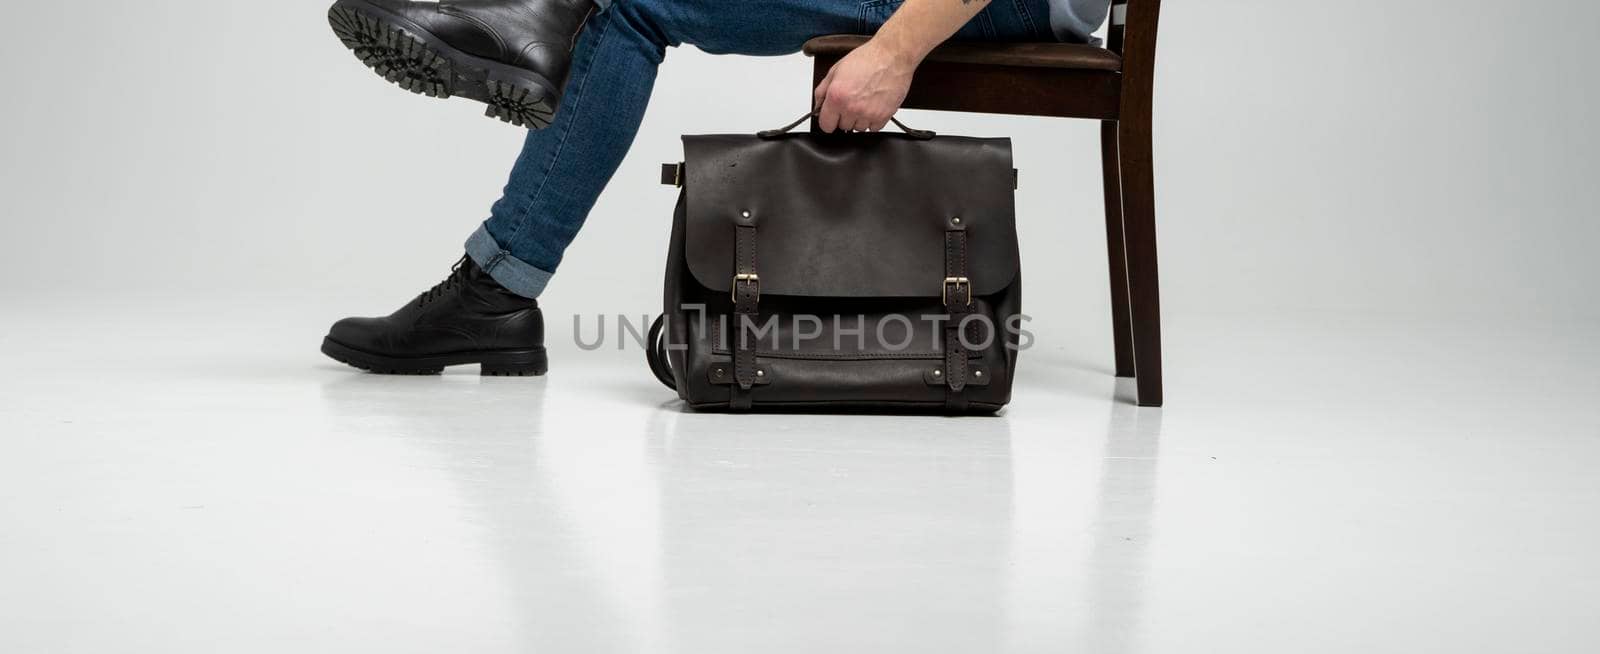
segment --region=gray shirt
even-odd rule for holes
[[[1111,4],[1109,0],[1049,0],[1051,26],[1057,38],[1062,41],[1084,43],[1089,42],[1094,31],[1104,24]]]

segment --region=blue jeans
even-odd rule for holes
[[[505,288],[526,297],[537,297],[544,289],[596,201],[627,153],[640,125],[667,47],[688,43],[713,54],[776,55],[795,53],[812,37],[829,34],[873,34],[904,0],[612,0],[607,8],[591,17],[574,51],[570,74],[557,115],[549,127],[529,134],[500,199],[492,206],[491,216],[466,242],[467,254]],[[995,0],[954,37],[959,40],[1014,41],[1052,41],[1047,0]]]

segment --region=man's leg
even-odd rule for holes
[[[616,0],[610,8],[592,17],[579,40],[562,104],[551,127],[529,134],[502,196],[492,207],[491,217],[466,241],[468,255],[497,281],[518,294],[535,298],[541,293],[601,193],[627,153],[642,120],[666,48],[689,41],[710,52],[763,55],[795,52],[810,35],[858,31],[861,26],[861,0],[776,0],[731,2],[727,0]]]
[[[536,301],[635,137],[667,47],[689,42],[711,53],[772,55],[796,52],[812,36],[835,33],[872,33],[893,13],[886,3],[858,0],[614,0],[610,8],[593,16],[579,39],[561,106],[550,128],[531,133],[491,217],[466,242],[467,255],[448,278],[386,318],[348,318],[333,325],[322,350],[337,360],[379,372],[432,373],[450,365],[481,363],[485,374],[543,374],[545,367],[542,315]],[[1043,7],[1046,0],[997,0],[955,38],[982,40],[1048,40],[1048,24],[1031,20],[1025,6]],[[1040,9],[1031,16],[1048,16]]]
[[[889,3],[851,0],[615,0],[612,7],[592,17],[577,45],[563,102],[551,127],[529,134],[501,198],[493,206],[490,218],[467,240],[467,251],[474,261],[504,286],[527,297],[539,296],[600,195],[621,162],[637,133],[667,47],[688,43],[715,54],[777,55],[796,52],[813,36],[840,33],[870,33],[888,19],[895,7]],[[1050,36],[1046,0],[997,0],[955,37],[968,40],[1048,40]]]
[[[492,206],[491,217],[466,241],[466,251],[474,261],[505,287],[528,298],[539,296],[599,196],[632,144],[649,100],[667,46],[632,22],[615,6],[590,18],[576,48],[563,102],[550,127],[529,133],[500,199]]]
[[[746,17],[801,19],[808,15],[830,16],[817,8],[832,5],[839,21],[815,20],[816,31],[842,31],[855,24],[857,0],[777,0],[737,2],[740,11],[718,12],[722,0],[616,0],[609,9],[591,17],[578,42],[561,106],[551,127],[530,135],[501,200],[495,204],[491,218],[467,240],[467,255],[442,282],[386,317],[342,319],[332,326],[321,351],[337,360],[378,373],[435,374],[450,365],[479,363],[484,374],[543,374],[547,368],[542,315],[536,300],[599,195],[629,148],[642,118],[665,48],[686,40],[686,35],[728,33],[726,50],[760,54],[797,49],[804,37],[774,25],[766,34],[734,22]]]

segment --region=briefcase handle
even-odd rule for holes
[[[819,112],[811,111],[788,125],[775,129],[764,130],[757,133],[758,138],[771,139],[786,134],[803,123],[816,117]],[[936,137],[936,131],[916,129],[907,126],[896,118],[890,117],[891,122],[898,127],[909,137],[919,140],[928,140]]]

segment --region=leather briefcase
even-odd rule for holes
[[[905,132],[843,133],[791,132],[810,115],[784,128],[755,134],[684,136],[685,161],[663,167],[662,183],[680,186],[665,274],[664,313],[649,330],[647,355],[654,374],[693,409],[847,409],[963,413],[993,412],[1008,403],[1022,334],[1019,257],[1014,204],[1015,175],[1009,139],[944,136],[900,126]]]

